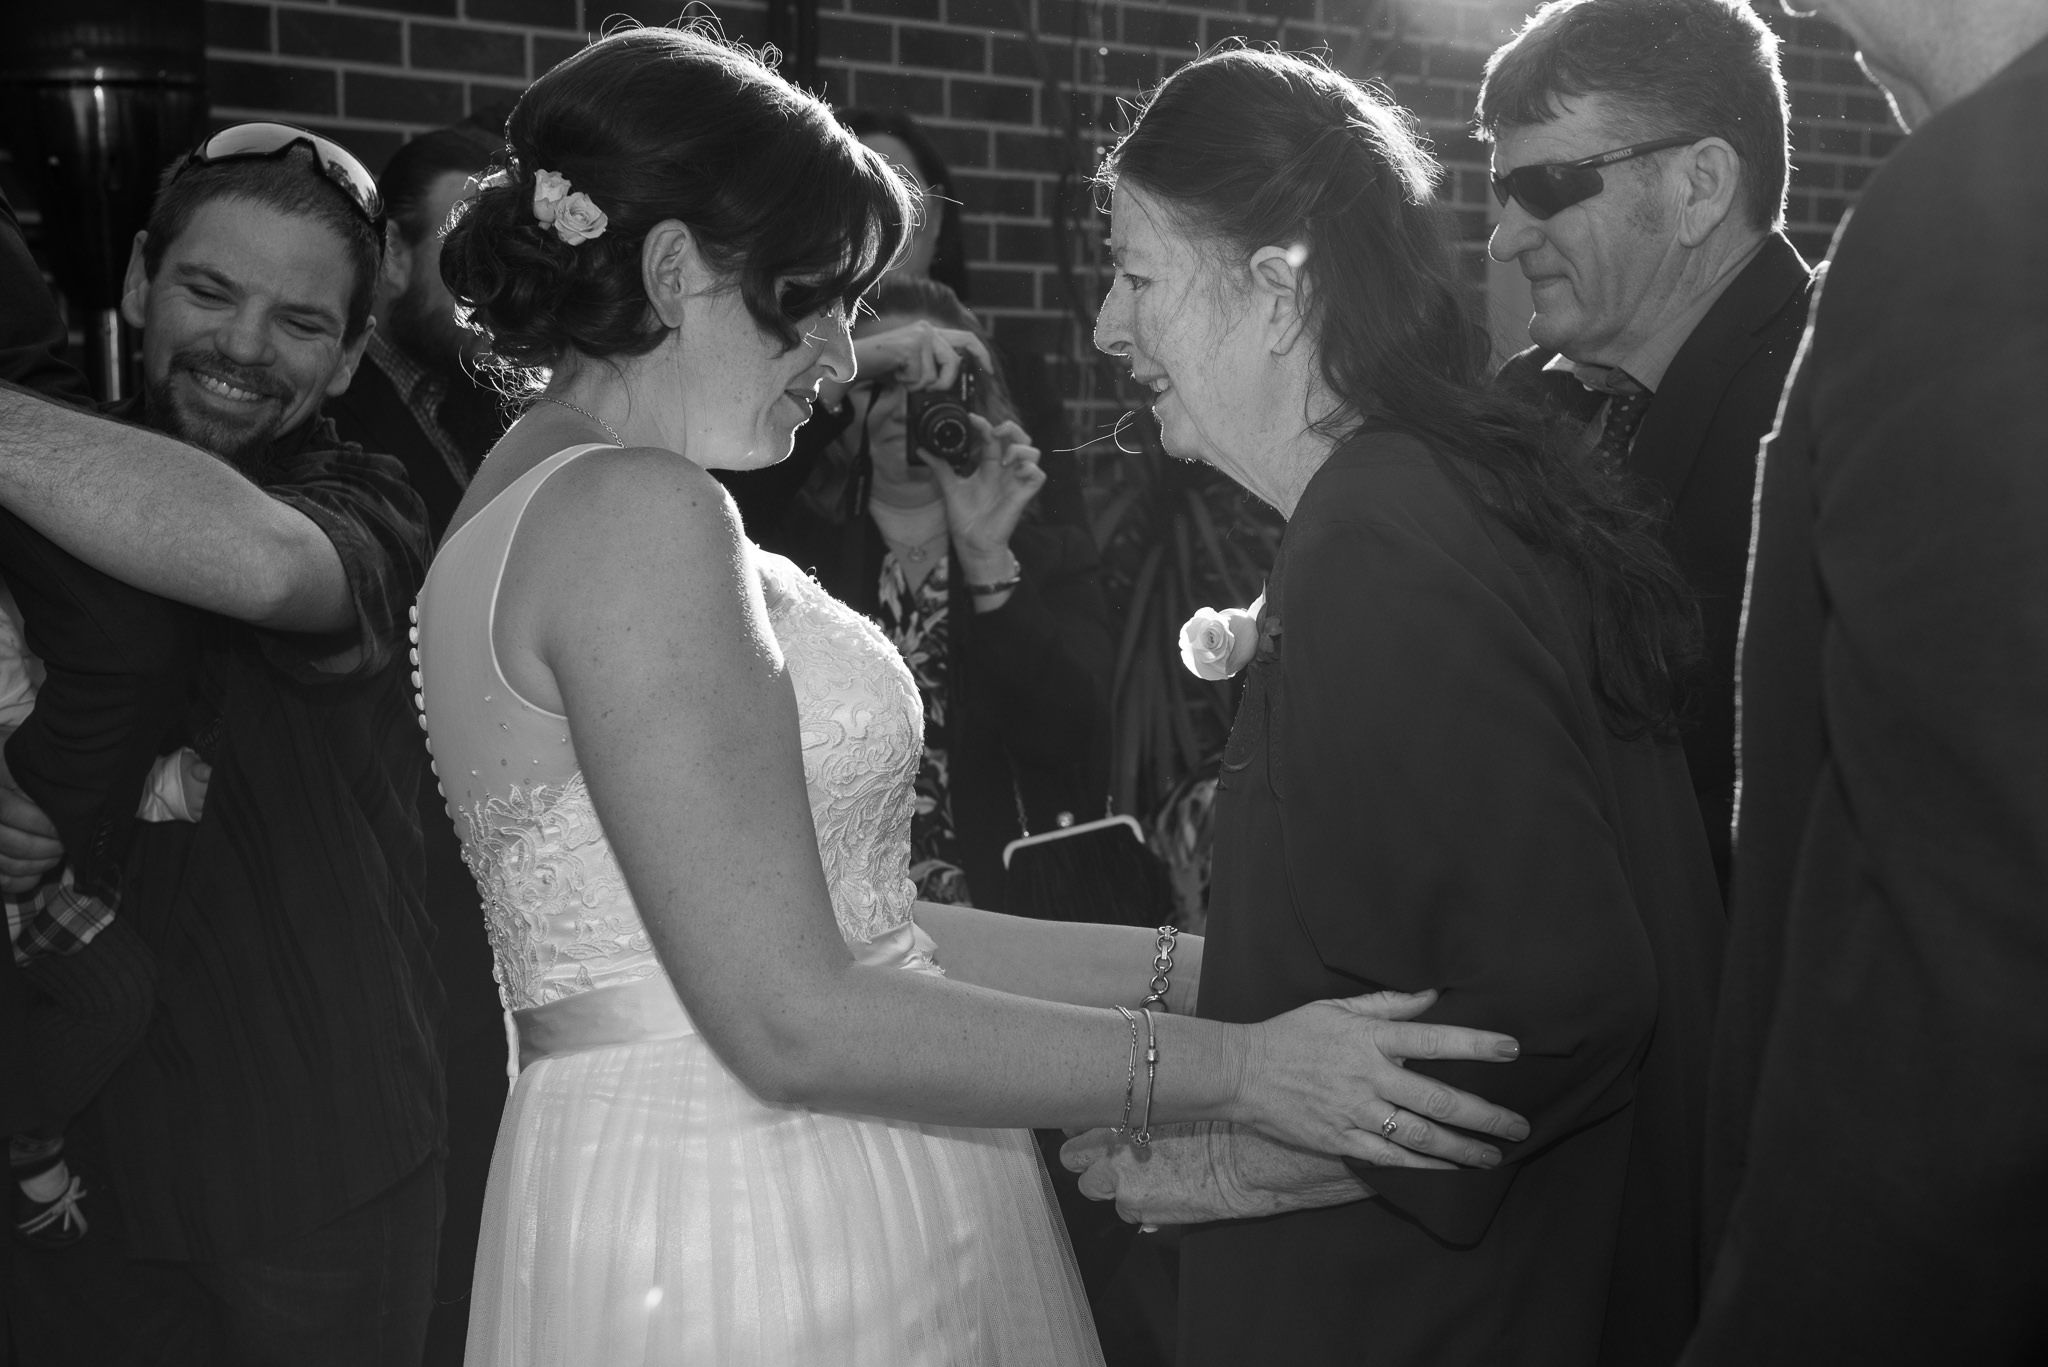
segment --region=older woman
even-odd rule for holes
[[[1427,1064],[1420,1070],[1482,1090],[1533,1120],[1498,1169],[1389,1170],[1276,1143],[1225,1125],[1189,1126],[1155,1142],[1147,1162],[1100,1133],[1068,1146],[1084,1188],[1147,1223],[1243,1219],[1190,1231],[1183,1244],[1180,1362],[1567,1363],[1671,1361],[1693,1311],[1697,1125],[1722,917],[1673,727],[1671,674],[1695,636],[1688,600],[1642,519],[1483,382],[1486,350],[1430,196],[1435,170],[1401,111],[1327,68],[1295,57],[1236,49],[1190,64],[1162,86],[1107,164],[1116,275],[1096,336],[1150,391],[1168,451],[1215,464],[1288,518],[1217,797],[1214,879],[1200,1014],[1241,1022],[1325,995],[1384,987],[1441,989],[1430,1019],[1515,1032],[1525,1051],[1512,1076]],[[1427,1132],[1442,1118],[1397,1111],[1381,1121],[1389,1136]]]
[[[908,872],[923,715],[903,660],[873,626],[792,565],[744,541],[731,502],[705,471],[781,461],[822,382],[854,378],[848,313],[900,246],[911,202],[886,164],[750,54],[690,29],[624,28],[570,58],[529,87],[507,125],[508,160],[446,236],[442,272],[500,359],[545,381],[468,490],[420,597],[417,668],[431,752],[476,879],[523,1060],[494,1154],[470,1323],[471,1364],[1092,1363],[1100,1360],[1025,1126],[1242,1118],[1277,1136],[1389,1160],[1407,1152],[1372,1129],[1390,1104],[1428,1105],[1441,1088],[1398,1066],[1424,1046],[1505,1062],[1514,1044],[1484,1031],[1431,1032],[1399,1020],[1428,998],[1321,1004],[1254,1027],[1163,1015],[1145,998],[1152,935],[1137,928],[1029,922],[963,907],[917,904]],[[1443,1090],[1461,1118],[1512,1138],[1521,1124],[1503,1109]],[[1415,1150],[1491,1164],[1497,1147],[1447,1136]]]

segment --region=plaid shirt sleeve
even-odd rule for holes
[[[352,444],[315,440],[308,448],[277,464],[259,481],[268,494],[308,516],[332,542],[341,560],[356,612],[355,628],[324,634],[267,631],[259,633],[267,659],[303,683],[367,678],[403,654],[410,607],[422,583],[431,554],[425,509],[397,458],[363,451]]]
[[[76,954],[115,918],[114,906],[76,890],[70,868],[66,865],[60,878],[46,882],[23,898],[4,898],[8,932],[17,966],[40,958]]]

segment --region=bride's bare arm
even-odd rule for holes
[[[598,452],[568,466],[534,497],[507,564],[494,635],[513,682],[544,706],[557,693],[590,791],[660,958],[708,1043],[755,1092],[773,1100],[945,1124],[1085,1127],[1122,1119],[1132,1032],[1117,1012],[1037,1001],[919,974],[854,965],[835,927],[806,797],[795,698],[729,498],[703,471],[666,452]],[[1155,1120],[1233,1119],[1323,1151],[1370,1157],[1386,1146],[1375,1131],[1390,1102],[1480,1132],[1515,1136],[1517,1117],[1399,1066],[1402,1057],[1510,1058],[1501,1036],[1371,1017],[1364,1007],[1323,1003],[1255,1027],[1160,1016]],[[1446,1137],[1444,1155],[1468,1162],[1498,1160],[1488,1147]]]
[[[1157,932],[1151,929],[1083,923],[1051,922],[936,903],[918,902],[914,919],[936,941],[939,961],[953,979],[1028,997],[1087,1006],[1136,1006],[1150,993]],[[1168,1009],[1177,1014],[1193,1013],[1203,957],[1203,937],[1185,934],[1176,937],[1167,998]]]

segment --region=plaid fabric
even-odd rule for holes
[[[442,457],[458,488],[467,490],[470,480],[469,468],[454,438],[441,424],[439,411],[448,391],[447,380],[417,364],[380,331],[373,330],[366,348],[367,358],[386,374],[420,427]]]
[[[97,899],[76,892],[71,871],[67,865],[60,879],[45,883],[22,899],[4,898],[8,929],[16,965],[24,965],[40,957],[76,954],[115,918],[115,908]]]

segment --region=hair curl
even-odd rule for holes
[[[1678,680],[1699,654],[1699,625],[1693,598],[1657,536],[1657,513],[1571,451],[1569,438],[1525,399],[1488,387],[1492,345],[1460,272],[1445,218],[1433,200],[1437,168],[1405,109],[1312,58],[1234,46],[1206,55],[1162,82],[1105,162],[1097,183],[1105,190],[1126,179],[1166,205],[1182,226],[1235,265],[1265,245],[1301,245],[1308,324],[1324,380],[1342,406],[1324,430],[1338,437],[1369,420],[1421,438],[1458,485],[1526,544],[1566,565],[1583,582],[1593,612],[1595,689],[1609,728],[1625,738],[1676,732]]]
[[[665,335],[645,296],[641,258],[646,235],[670,218],[688,224],[708,265],[732,281],[759,326],[791,348],[800,341],[799,323],[835,302],[851,307],[900,251],[917,211],[912,192],[897,172],[840,126],[823,103],[787,84],[755,54],[699,25],[623,28],[566,59],[529,86],[506,123],[507,175],[475,196],[446,235],[441,258],[442,277],[500,366],[522,371],[553,365],[570,352],[593,358],[644,355]],[[537,221],[531,208],[535,177],[542,169],[563,175],[607,215],[608,229],[594,240],[568,245]]]

